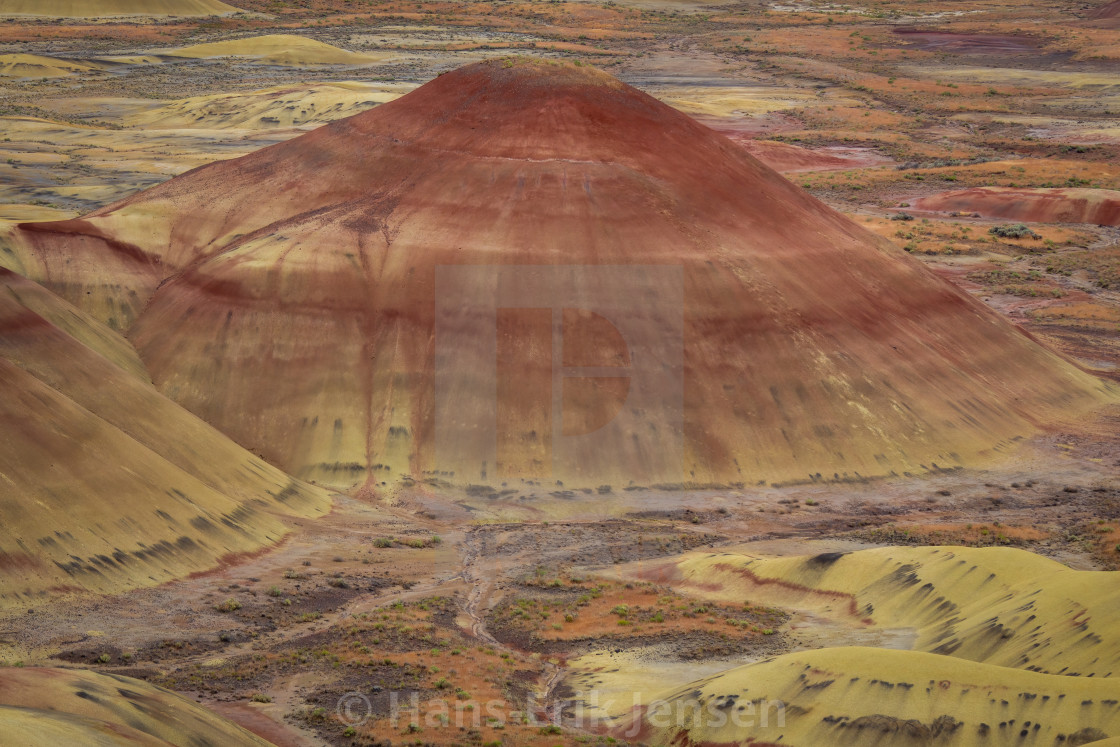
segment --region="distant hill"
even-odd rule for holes
[[[324,64],[359,65],[383,59],[384,55],[374,56],[355,53],[303,36],[287,34],[254,36],[202,44],[158,52],[162,55],[196,58],[223,57],[244,57],[276,65],[294,66]]]
[[[0,16],[22,15],[48,17],[76,17],[80,18],[118,16],[203,16],[233,14],[241,10],[217,0],[0,0]]]
[[[29,78],[65,77],[77,73],[99,70],[100,66],[93,64],[38,55],[17,53],[0,55],[0,76],[8,77]]]

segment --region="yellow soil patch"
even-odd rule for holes
[[[891,745],[934,744],[1085,744],[1120,733],[1120,692],[1115,675],[1120,672],[1120,635],[1115,622],[1120,606],[1120,586],[1116,572],[1082,572],[1024,551],[1005,548],[889,547],[808,557],[757,558],[735,554],[689,554],[673,565],[641,568],[636,576],[662,582],[707,600],[777,605],[802,611],[796,619],[824,627],[845,623],[854,631],[910,631],[910,636],[895,639],[916,649],[838,647],[793,653],[713,674],[657,692],[641,662],[622,656],[576,661],[581,674],[572,680],[591,718],[607,717],[615,736],[652,745],[686,744]],[[637,701],[618,695],[628,690],[640,694]],[[1102,524],[1111,539],[1114,526]],[[610,699],[596,704],[595,693]]]
[[[3,224],[8,221],[15,222],[61,220],[74,217],[76,212],[47,206],[24,204],[0,204],[0,233],[10,229]]]
[[[795,747],[938,744],[960,745],[1023,744],[1027,745],[1084,744],[1120,732],[1120,711],[1115,680],[1044,675],[915,652],[853,647],[794,653],[719,674],[658,695],[657,701],[631,714],[614,730],[614,735],[652,745],[685,744],[779,744]]]
[[[845,554],[766,559],[730,554],[691,555],[664,574],[663,581],[707,599],[772,605],[809,611],[859,626],[918,629],[916,649],[987,663],[1056,674],[1104,677],[1120,674],[1120,631],[1114,623],[1120,613],[1120,586],[1118,573],[1075,571],[1059,563],[1025,551],[1006,548],[925,547],[888,547]]]
[[[99,70],[99,66],[51,57],[29,54],[5,54],[0,56],[0,76],[23,78],[36,78],[63,77],[82,72],[87,72]]]
[[[1113,89],[1120,87],[1120,80],[1113,74],[1101,72],[1077,71],[1054,71],[1008,68],[968,67],[957,68],[949,67],[903,66],[901,69],[918,77],[935,77],[942,80],[963,81],[1029,88],[1034,87]]]
[[[10,668],[0,671],[0,730],[6,743],[38,747],[54,747],[61,744],[106,745],[188,745],[211,744],[263,747],[268,743],[237,725],[178,695],[133,678],[87,671],[50,668]]]
[[[741,86],[703,87],[679,86],[659,93],[658,98],[670,105],[689,114],[724,117],[746,114],[755,115],[798,108],[820,100],[816,95],[803,89]]]
[[[57,17],[79,17],[84,18],[118,16],[201,16],[222,15],[236,13],[239,9],[216,0],[7,0],[0,9],[0,16],[15,16],[19,15]]]
[[[1058,323],[1080,327],[1116,331],[1120,331],[1120,309],[1115,307],[1092,302],[1081,302],[1047,307],[1030,311],[1028,315],[1034,321],[1041,323]]]
[[[872,169],[848,172],[833,172],[821,178],[838,182],[843,179],[849,186],[861,189],[888,185],[939,180],[949,181],[960,187],[1038,187],[1045,188],[1081,185],[1113,190],[1120,189],[1120,167],[1106,162],[1079,161],[1054,158],[1023,158],[952,166],[910,169],[902,171],[891,169]],[[857,142],[892,142],[884,133],[843,132],[844,138]],[[903,143],[905,138],[898,136],[893,141]],[[784,133],[787,138],[802,133]],[[842,133],[831,133],[834,137]]]
[[[1062,245],[1092,240],[1083,231],[1059,226],[1035,224],[1032,228],[1040,239],[995,237],[989,233],[990,223],[920,216],[914,221],[899,221],[877,216],[857,215],[852,218],[865,227],[913,253],[922,254],[974,254],[1001,250],[1003,245],[1009,245],[1023,251],[1040,250],[1048,246],[1047,241]],[[804,183],[814,187],[828,185],[822,174],[815,180],[805,179]],[[905,212],[910,208],[900,208],[898,212]]]
[[[287,66],[320,65],[357,65],[368,64],[388,59],[386,54],[373,55],[354,53],[304,36],[285,34],[270,34],[195,45],[166,51],[160,50],[157,54],[168,56],[195,58],[237,57],[249,58],[262,63]]]
[[[356,82],[341,82],[304,87],[280,86],[250,92],[225,93],[193,97],[173,102],[160,108],[142,112],[126,117],[126,123],[131,127],[168,129],[183,128],[226,129],[233,128],[263,129],[296,127],[327,122],[353,115],[396,98],[412,88],[407,84],[389,84],[378,86]]]

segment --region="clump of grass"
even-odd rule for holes
[[[218,612],[227,613],[233,612],[242,608],[242,605],[237,599],[230,598],[225,601],[215,606],[215,608]]]

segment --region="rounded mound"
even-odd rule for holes
[[[242,57],[268,64],[290,66],[335,64],[344,65],[368,64],[384,57],[354,53],[304,36],[285,34],[271,34],[207,43],[169,50],[157,50],[160,55],[195,58]]]
[[[661,569],[658,579],[702,596],[725,601],[743,599],[808,611],[862,626],[915,629],[915,647],[928,652],[1054,674],[1108,677],[1120,671],[1120,629],[1112,623],[1120,612],[1120,587],[1116,586],[1117,573],[1075,571],[1055,561],[1014,548],[919,547],[889,547],[825,556],[758,559],[733,554],[695,555],[668,569]]]
[[[243,747],[266,747],[269,743],[233,723],[178,695],[133,678],[87,671],[52,668],[6,668],[0,671],[0,730],[7,743],[39,747],[53,747],[60,744],[108,745],[235,745]]]
[[[852,647],[793,653],[727,671],[659,695],[651,703],[622,718],[613,733],[622,739],[653,745],[771,745],[780,733],[781,744],[847,747],[946,744],[974,747],[1011,742],[1084,745],[1120,731],[1120,713],[1115,706],[1116,684],[1110,679],[1062,677],[969,662],[913,651]]]
[[[978,301],[788,182],[723,136],[632,87],[586,66],[507,58],[475,64],[445,74],[392,102],[257,153],[198,169],[76,221],[23,225],[18,241],[45,281],[76,303],[127,330],[160,388],[184,406],[299,477],[345,487],[394,481],[436,470],[463,482],[542,477],[583,486],[843,480],[941,469],[991,459],[1047,424],[1076,417],[1116,396],[1110,388],[1028,338]],[[592,354],[583,310],[627,326],[616,371]],[[79,268],[66,263],[79,250],[91,261]]]
[[[865,632],[901,633],[914,649],[835,647],[795,653],[736,668],[658,693],[641,691],[649,685],[626,670],[626,660],[612,661],[611,688],[640,691],[643,705],[626,712],[626,702],[605,713],[621,722],[615,735],[649,744],[767,744],[780,724],[783,744],[820,745],[990,744],[997,734],[1047,744],[1084,744],[1120,732],[1114,675],[1120,665],[1119,589],[1115,572],[1078,572],[1051,560],[1014,548],[888,547],[799,557],[758,558],[730,553],[694,553],[671,565],[647,567],[636,575],[705,599],[784,608],[800,613],[796,627]],[[588,660],[572,683],[577,692],[589,692],[603,675],[596,660]]]
[[[0,56],[0,76],[8,77],[31,78],[64,77],[77,73],[94,71],[101,68],[94,65],[67,60],[30,54],[5,54]]]

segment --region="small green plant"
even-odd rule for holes
[[[251,696],[251,702],[262,703],[271,703],[272,699],[269,695],[261,693],[256,693]]]
[[[215,607],[218,612],[227,613],[233,612],[242,608],[242,604],[235,599],[230,598]]]

